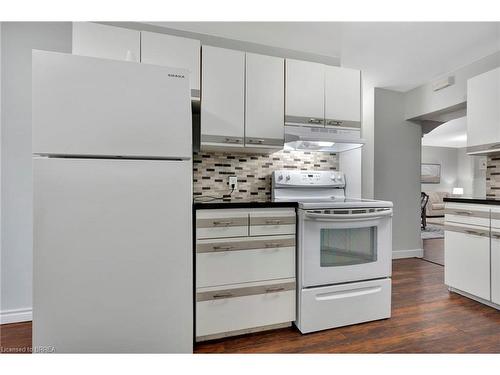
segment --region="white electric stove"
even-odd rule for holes
[[[391,307],[392,214],[392,202],[363,199],[345,198],[345,177],[340,171],[314,171],[278,170],[272,173],[272,201],[294,201],[299,203],[298,218],[298,252],[297,295],[298,305],[296,325],[303,334],[315,331],[390,317]]]

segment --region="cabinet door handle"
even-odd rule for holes
[[[213,295],[213,299],[217,299],[226,298],[232,297],[234,295],[231,293],[221,293],[219,294],[215,294]]]
[[[268,288],[266,289],[266,293],[272,293],[282,291],[286,288],[283,287],[277,287],[273,288]]]
[[[342,125],[342,121],[335,121],[331,120],[333,121],[328,121],[328,125],[338,126]]]
[[[308,122],[312,124],[321,124],[322,122],[322,120],[320,119],[310,118]]]
[[[265,142],[265,140],[261,139],[249,139],[249,143],[260,144],[266,143]]]
[[[464,231],[468,234],[481,236],[484,234],[482,233],[477,231],[471,230],[466,230]]]
[[[228,143],[239,143],[240,141],[239,139],[233,138],[235,139],[231,138],[225,138],[225,142]]]
[[[234,222],[230,221],[213,221],[213,225],[217,226],[218,225],[228,226],[232,224]]]
[[[232,246],[213,246],[213,250],[226,250],[226,251],[234,249],[234,247]]]
[[[280,247],[280,243],[266,243],[265,246],[267,248],[271,248]]]

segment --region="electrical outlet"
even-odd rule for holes
[[[237,176],[229,176],[229,187],[232,189],[237,189],[238,185]]]

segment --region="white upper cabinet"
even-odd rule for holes
[[[140,60],[140,32],[135,30],[111,26],[88,22],[74,22],[72,36],[72,50],[73,54],[103,58],[139,62]]]
[[[360,127],[361,111],[361,73],[359,70],[343,68],[332,66],[325,66],[325,126],[331,126]]]
[[[190,73],[190,85],[193,97],[199,98],[200,94],[200,54],[201,48],[199,40],[192,39],[156,33],[141,31],[141,62],[144,63],[160,65],[179,68],[188,69]]]
[[[245,93],[245,52],[226,49],[209,46],[202,46],[202,80],[201,111],[201,142],[203,146],[222,145],[234,147],[244,147]]]
[[[245,111],[245,146],[268,147],[282,148],[284,143],[284,59],[276,57],[262,55],[250,53],[246,53],[246,93],[245,98],[246,102]]]
[[[467,83],[467,153],[478,153],[497,150],[500,150],[500,68],[498,68],[469,79]]]
[[[325,66],[322,64],[298,60],[286,59],[286,95],[285,118],[287,123],[292,123],[323,126],[324,122]]]

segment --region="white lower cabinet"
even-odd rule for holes
[[[290,325],[295,320],[296,304],[296,265],[295,208],[267,208],[265,209],[203,209],[196,212],[196,322],[196,340],[201,341]]]
[[[491,301],[496,304],[500,304],[500,230],[497,232],[492,232],[491,243]]]
[[[490,249],[489,228],[476,227],[454,226],[446,226],[445,235],[445,284],[452,287],[479,297],[488,300],[490,299]]]

